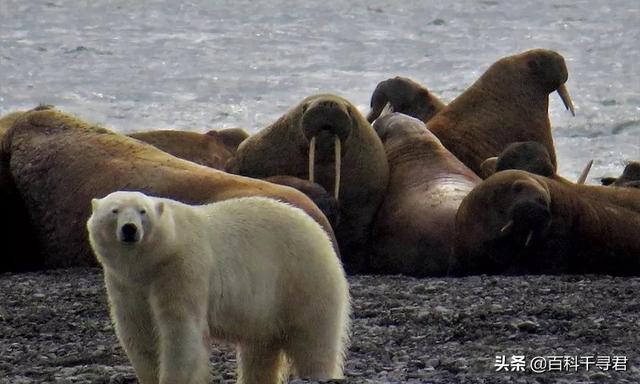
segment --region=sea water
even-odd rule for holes
[[[398,75],[412,77],[447,102],[459,95],[499,58],[533,48],[555,49],[565,57],[569,70],[568,87],[576,107],[576,117],[572,117],[556,94],[551,94],[549,111],[562,175],[575,179],[589,159],[595,160],[589,183],[597,183],[600,176],[619,174],[627,160],[640,160],[640,2],[636,0],[602,1],[518,1],[496,0],[472,1],[236,1],[26,0],[0,0],[0,114],[47,103],[120,132],[156,129],[176,129],[196,131],[228,127],[244,127],[253,132],[266,126],[308,95],[323,92],[336,93],[348,98],[366,114],[371,93],[379,81]]]

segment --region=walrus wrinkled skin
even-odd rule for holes
[[[190,204],[201,204],[243,196],[265,196],[288,202],[301,208],[322,225],[333,239],[333,232],[327,220],[311,200],[296,190],[266,182],[229,174],[174,157],[148,144],[89,124],[56,110],[45,108],[28,112],[18,119],[5,136],[2,145],[2,159],[8,166],[19,195],[24,201],[35,237],[21,239],[26,242],[36,242],[42,249],[41,255],[21,255],[24,263],[37,268],[47,268],[96,265],[96,261],[90,249],[84,224],[90,215],[91,199],[103,197],[116,190],[133,190],[160,197],[164,197]],[[40,257],[40,263],[32,263]]]
[[[563,57],[554,51],[538,49],[511,56],[505,57],[495,63],[470,87],[445,107],[428,122],[427,126],[455,156],[479,175],[481,163],[486,159],[498,155],[509,143],[521,141],[535,141],[545,146],[549,153],[555,170],[557,165],[548,112],[549,94],[554,91],[558,91],[567,108],[574,112],[572,103],[565,85],[568,75]]]
[[[528,273],[532,274],[589,273],[620,275],[640,275],[640,237],[636,233],[640,226],[640,212],[625,208],[626,200],[632,196],[640,201],[640,191],[631,189],[610,194],[607,199],[598,199],[581,192],[585,186],[567,184],[518,170],[508,170],[497,173],[481,183],[463,201],[456,216],[455,261],[452,272],[459,275],[478,274]]]
[[[303,193],[310,198],[323,213],[333,228],[336,228],[339,221],[339,206],[338,201],[325,190],[322,186],[317,183],[291,176],[282,175],[264,178],[264,180],[269,182],[294,188]]]
[[[426,123],[438,112],[444,108],[445,104],[423,86],[407,77],[397,77],[388,79],[379,83],[372,94],[370,105],[371,109],[366,119],[371,123],[380,116],[386,104],[390,103],[392,110],[418,119]]]
[[[625,167],[621,176],[617,177],[605,177],[601,179],[602,185],[609,185],[615,187],[636,188],[640,189],[640,162],[634,161],[630,161]]]
[[[352,103],[341,97],[326,94],[310,96],[294,107],[274,123],[248,138],[239,146],[236,156],[228,162],[227,171],[246,176],[258,178],[282,175],[288,175],[316,182],[336,196],[339,204],[339,224],[335,230],[346,271],[350,273],[367,271],[367,259],[369,255],[367,248],[373,217],[383,199],[388,180],[388,166],[382,143],[367,121]],[[340,173],[336,173],[336,164],[340,164],[339,169]]]
[[[212,168],[223,170],[227,161],[234,156],[240,142],[247,138],[249,135],[246,131],[240,128],[231,128],[217,131],[211,130],[204,134],[194,132],[165,130],[161,130],[131,133],[129,136],[152,145],[179,158],[187,160]]]
[[[465,196],[482,180],[450,153],[420,120],[401,114],[393,113],[377,119],[373,126],[383,141],[390,168],[389,184],[385,198],[377,214],[372,234],[372,247],[374,255],[371,262],[372,266],[377,273],[398,273],[415,276],[442,276],[447,274],[453,250],[452,237],[457,209]]]

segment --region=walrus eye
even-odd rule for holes
[[[112,209],[112,213],[114,214],[118,214],[119,210],[117,209]]]

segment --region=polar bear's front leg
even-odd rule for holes
[[[275,384],[287,382],[288,370],[288,364],[285,360],[280,347],[276,345],[258,343],[252,344],[237,345],[238,375],[238,384]]]
[[[158,357],[157,338],[153,324],[153,316],[146,295],[128,285],[119,283],[116,279],[106,275],[105,281],[109,299],[112,320],[115,326],[117,336],[134,368],[140,384],[158,384]]]
[[[180,282],[174,285],[176,277],[172,277],[173,282],[164,281],[161,287],[154,288],[151,298],[152,311],[158,328],[159,340],[159,384],[207,384],[209,379],[209,335],[206,311],[207,307],[206,288],[186,286]],[[191,280],[187,278],[183,280]]]

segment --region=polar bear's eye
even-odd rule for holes
[[[118,214],[119,210],[117,209],[112,209],[112,213],[114,214]]]
[[[145,215],[146,214],[146,210],[144,209],[142,209],[138,212],[142,215]]]

